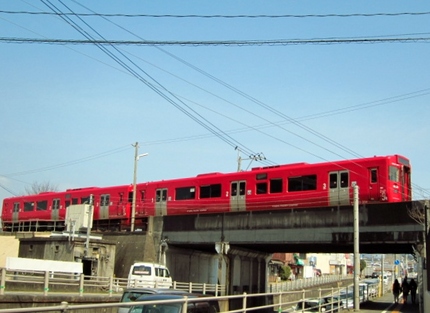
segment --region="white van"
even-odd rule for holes
[[[169,271],[167,267],[163,265],[154,263],[143,262],[141,263],[135,263],[131,266],[128,278],[128,287],[141,288],[172,288],[172,279]]]

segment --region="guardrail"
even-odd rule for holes
[[[66,273],[35,271],[12,271],[4,268],[0,268],[1,272],[0,277],[0,295],[4,295],[6,290],[21,291],[43,291],[43,295],[47,296],[50,292],[59,291],[76,292],[82,297],[84,293],[101,293],[110,296],[127,288],[128,280],[123,278],[93,276],[77,275]],[[212,294],[217,296],[226,294],[225,285],[187,282],[173,282],[173,288],[193,292],[207,294]]]
[[[240,313],[253,312],[264,309],[268,312],[294,312],[304,307],[305,303],[317,303],[316,306],[319,307],[316,311],[329,313],[342,311],[345,308],[342,306],[343,300],[337,296],[342,293],[344,288],[326,288],[317,290],[317,296],[312,297],[308,296],[314,291],[306,290],[270,293],[247,294],[224,296],[197,298],[186,298],[175,300],[127,302],[73,305],[66,302],[61,302],[61,304],[54,306],[8,309],[0,309],[0,313],[5,313],[44,312],[60,311],[61,312],[96,312],[115,312],[119,306],[124,307],[124,306],[131,307],[135,305],[142,304],[148,305],[155,304],[159,306],[164,303],[179,303],[183,304],[181,313],[187,313],[187,304],[190,303],[203,301],[208,302],[213,301],[217,301],[220,308],[220,312],[233,313]],[[264,301],[257,301],[260,299],[264,299]],[[324,299],[324,301],[314,301],[319,300]],[[257,305],[252,305],[256,303],[260,303]],[[266,301],[270,298],[273,300]]]
[[[14,271],[0,268],[1,272],[0,281],[0,295],[4,294],[5,290],[16,290],[27,291],[42,291],[45,296],[50,292],[57,291],[78,292],[81,297],[84,293],[104,293],[110,296],[114,293],[120,292],[127,287],[129,281],[125,278],[90,276],[66,273],[34,271]],[[324,276],[283,282],[270,283],[267,292],[280,292],[285,291],[300,290],[335,282],[341,282],[353,279],[352,275],[328,275]],[[206,294],[221,295],[227,295],[226,285],[189,282],[179,282],[173,281],[173,288],[177,289]],[[25,285],[25,289],[21,289],[23,285]]]

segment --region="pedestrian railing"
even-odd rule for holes
[[[22,308],[0,309],[0,313],[5,313],[44,312],[82,312],[86,309],[96,313],[101,312],[116,312],[118,307],[131,307],[135,305],[150,305],[157,304],[157,308],[165,304],[180,303],[182,308],[181,313],[187,313],[188,304],[190,303],[203,301],[213,303],[215,300],[219,305],[220,312],[231,313],[238,313],[255,312],[261,310],[277,312],[290,312],[301,307],[306,303],[316,303],[314,307],[307,306],[308,309],[314,309],[318,312],[324,312],[328,313],[342,311],[341,300],[335,297],[336,293],[341,292],[340,288],[326,288],[317,290],[317,296],[310,296],[311,293],[315,293],[315,290],[302,290],[285,292],[269,293],[247,294],[224,296],[203,297],[191,298],[185,297],[181,299],[158,301],[142,301],[130,302],[81,304],[82,305],[72,304],[63,301],[57,305],[40,307]],[[263,302],[258,300],[264,299]],[[268,301],[269,297],[272,300]]]
[[[268,288],[268,292],[278,292],[285,291],[300,290],[308,288],[337,282],[341,283],[345,281],[350,281],[353,279],[353,275],[321,275],[323,276],[314,277],[310,278],[298,279],[286,281],[274,282],[270,283]]]
[[[15,291],[31,291],[35,292],[40,291],[47,295],[52,292],[76,292],[81,296],[85,293],[103,293],[111,296],[116,293],[122,292],[127,286],[128,280],[123,278],[92,276],[88,276],[81,274],[76,274],[54,272],[30,271],[12,271],[4,268],[0,268],[0,295],[4,295],[6,290]],[[226,295],[225,285],[187,282],[173,282],[173,288],[192,292],[215,295]]]

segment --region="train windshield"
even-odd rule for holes
[[[395,182],[399,182],[400,180],[400,172],[399,168],[398,168],[394,166],[390,166],[389,169],[389,180]]]

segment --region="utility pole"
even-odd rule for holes
[[[133,186],[132,204],[131,219],[131,232],[135,231],[134,230],[135,222],[136,199],[136,190],[137,170],[137,164],[138,150],[139,146],[137,141],[133,146],[135,147],[134,164]]]
[[[139,156],[138,151],[139,146],[137,141],[135,144],[131,146],[135,147],[134,164],[133,186],[133,188],[132,207],[131,216],[131,232],[133,232],[135,227],[135,223],[136,205],[136,187],[137,181],[136,183],[137,177],[137,167],[139,158],[148,155],[148,153],[140,154]]]
[[[360,262],[359,247],[359,188],[356,182],[352,182],[353,192],[353,200],[354,222],[354,311],[360,311],[359,286]]]
[[[90,195],[88,212],[87,223],[86,227],[87,225],[86,239],[84,255],[88,258],[89,257],[89,253],[90,239],[92,223],[93,215],[93,194]]]

